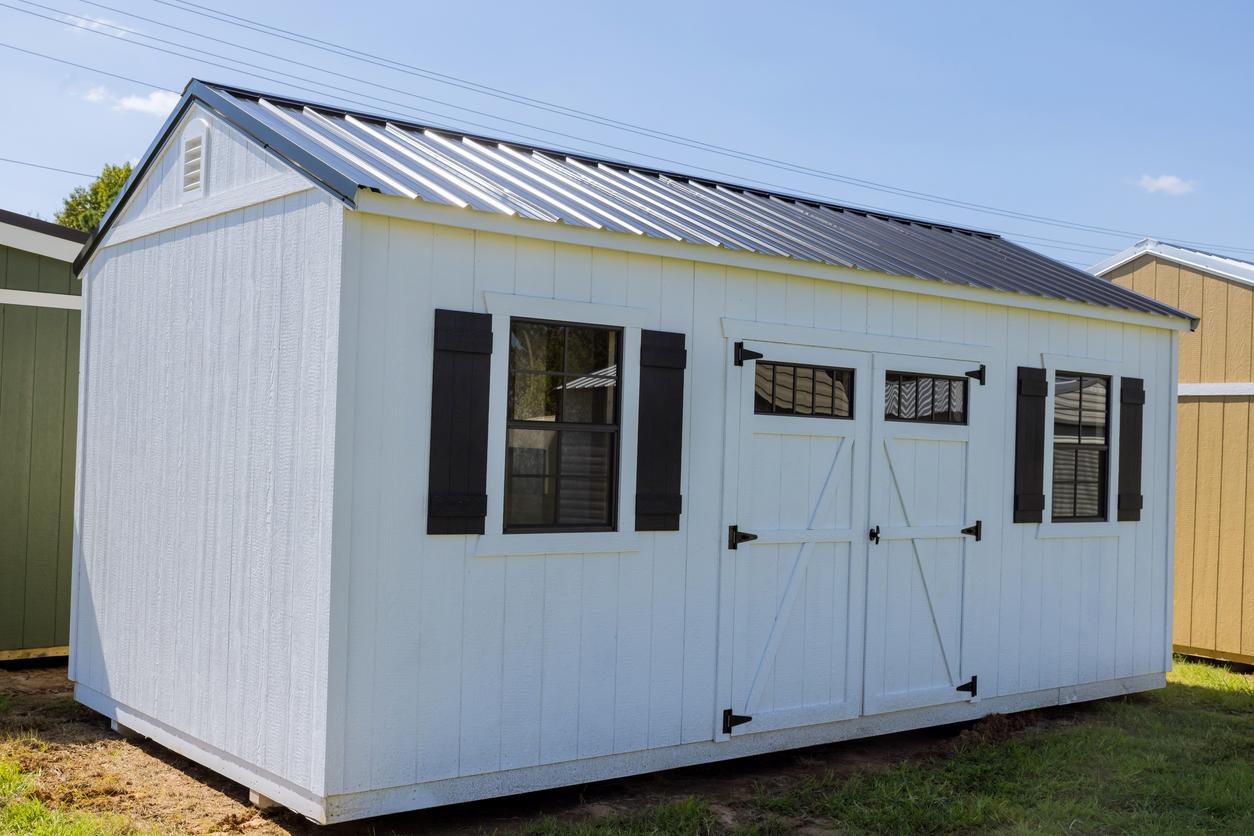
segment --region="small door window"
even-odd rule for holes
[[[853,395],[854,373],[853,369],[782,363],[758,360],[756,364],[754,414],[801,416],[827,418],[851,418],[853,414]]]
[[[967,382],[965,378],[930,375],[908,372],[888,371],[886,375],[885,392],[885,420],[962,425],[967,423]]]

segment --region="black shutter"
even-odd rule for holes
[[[637,486],[635,530],[640,531],[678,531],[682,506],[681,487],[683,403],[686,354],[684,334],[644,330],[641,337],[640,384],[638,430]]]
[[[427,534],[483,534],[485,530],[490,359],[492,348],[491,315],[447,310],[435,310]]]
[[[1018,367],[1018,375],[1013,518],[1014,523],[1042,523],[1045,501],[1043,486],[1044,472],[1045,410],[1048,385],[1044,368]]]
[[[1120,390],[1119,459],[1117,515],[1118,521],[1140,521],[1143,498],[1141,491],[1143,418],[1145,398],[1143,379],[1122,377]]]

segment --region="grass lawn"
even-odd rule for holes
[[[321,829],[285,813],[259,817],[247,807],[242,789],[151,744],[135,745],[109,734],[106,723],[58,691],[43,698],[0,695],[0,832],[74,836],[178,832],[236,832],[286,834],[522,833],[534,835],[856,833],[1254,833],[1254,676],[1221,666],[1177,659],[1165,691],[985,720],[961,730],[942,729],[923,739],[900,736],[823,747],[773,759],[756,759],[463,806],[454,812],[428,811]]]
[[[663,805],[636,816],[574,826],[544,821],[528,829],[534,834],[664,833],[709,834],[738,830],[748,833],[819,832],[856,833],[1254,833],[1254,675],[1235,673],[1222,666],[1177,659],[1167,689],[1081,707],[1070,721],[1035,723],[1036,718],[990,718],[957,738],[948,751],[878,771],[860,771],[847,778],[825,772],[787,789],[760,790],[753,798],[736,801],[742,826],[729,829],[705,801],[690,799]]]

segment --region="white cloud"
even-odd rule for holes
[[[66,21],[67,26],[74,30],[103,32],[123,38],[127,37],[129,31],[110,20],[102,17],[87,17],[73,16],[73,20]]]
[[[1176,175],[1166,174],[1154,176],[1142,174],[1137,185],[1145,192],[1151,194],[1161,192],[1165,194],[1175,196],[1187,194],[1195,190],[1197,185],[1196,181],[1186,180]]]
[[[180,95],[167,91],[152,91],[146,96],[126,96],[116,100],[115,109],[149,114],[164,118],[171,112],[180,99]]]
[[[177,94],[166,91],[153,91],[146,95],[134,95],[118,96],[106,87],[95,86],[82,95],[83,100],[92,103],[109,105],[113,110],[146,114],[163,118],[168,115],[180,99]]]

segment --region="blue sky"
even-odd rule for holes
[[[1254,111],[1252,107],[1254,5],[1235,2],[1182,3],[682,2],[585,3],[255,2],[197,0],[218,10],[461,79],[776,160],[952,199],[1071,222],[1195,242],[1254,259]],[[404,112],[410,119],[505,136],[525,134],[547,144],[674,170],[718,169],[724,179],[766,181],[782,189],[1005,233],[1062,260],[1086,265],[1135,241],[1137,234],[1105,234],[936,203],[664,142],[302,46],[196,15],[180,0],[0,0],[0,42],[179,91],[191,76],[328,102],[350,94],[359,110]],[[0,138],[0,157],[85,172],[142,155],[174,100],[172,94],[0,47],[0,102],[7,117]],[[50,217],[65,193],[85,178],[0,161],[0,207]],[[136,46],[145,39],[110,24],[179,43],[160,47],[185,54],[190,45],[228,57],[180,57]],[[29,16],[16,8],[66,21],[62,12],[81,16],[78,27]],[[262,65],[272,81],[247,75],[238,61]]]

